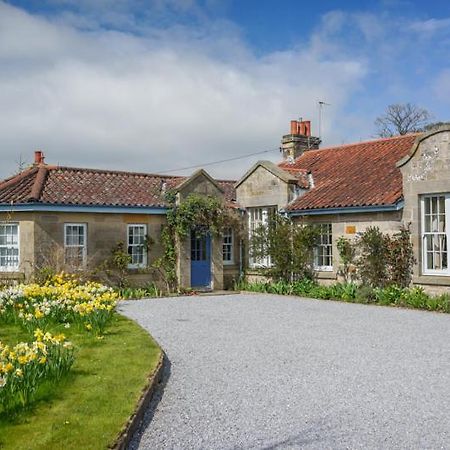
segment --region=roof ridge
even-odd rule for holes
[[[34,201],[38,201],[41,195],[44,188],[46,179],[49,171],[45,165],[41,165],[38,169],[29,197],[27,199],[28,202]]]
[[[171,175],[154,173],[140,172],[127,171],[121,170],[105,169],[89,168],[75,167],[52,165],[54,166],[46,166],[48,170],[67,170],[74,171],[91,172],[104,173],[119,174],[137,176],[143,176],[154,177],[183,180],[184,179],[189,178],[189,176],[183,175]],[[235,183],[237,180],[225,179],[213,179],[217,182],[224,182]]]
[[[52,171],[57,170],[77,171],[84,172],[95,172],[97,173],[125,175],[138,176],[155,177],[173,179],[182,179],[187,178],[187,176],[177,175],[171,175],[152,173],[140,172],[136,172],[120,170],[105,169],[89,168],[76,167],[60,166],[48,166],[47,168]]]
[[[306,153],[319,152],[326,150],[335,150],[355,146],[375,143],[380,142],[384,142],[394,140],[398,140],[420,135],[424,133],[420,132],[417,132],[415,133],[410,133],[403,135],[394,136],[385,138],[381,138],[363,141],[345,144],[330,146],[322,148],[309,150]]]
[[[35,172],[37,172],[38,168],[36,166],[32,166],[28,168],[17,174],[2,181],[0,181],[0,189],[3,189],[15,184],[16,183],[31,175]]]

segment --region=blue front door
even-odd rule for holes
[[[196,233],[193,229],[191,233],[191,287],[210,287],[211,283],[211,239],[209,234],[204,235]]]

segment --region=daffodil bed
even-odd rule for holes
[[[108,288],[94,283],[80,284],[74,278],[60,275],[43,286],[33,285],[19,286],[0,292],[0,449],[4,449],[105,448],[112,443],[135,407],[148,376],[156,365],[161,351],[149,335],[134,323],[114,313],[117,296]]]

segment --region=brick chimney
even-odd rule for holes
[[[283,154],[283,159],[287,162],[293,163],[295,159],[308,150],[314,149],[318,149],[321,142],[320,138],[311,136],[311,121],[295,120],[291,120],[290,127],[290,134],[288,134],[283,136],[280,150]]]
[[[38,150],[34,152],[34,165],[41,165],[45,164],[44,159],[45,161],[45,157],[43,152],[39,150]]]

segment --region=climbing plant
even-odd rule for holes
[[[220,198],[192,193],[187,196],[179,202],[176,201],[176,197],[172,192],[165,197],[170,206],[167,215],[167,223],[163,228],[161,235],[161,242],[164,250],[162,256],[156,260],[153,266],[158,270],[165,282],[168,290],[172,291],[177,288],[177,277],[176,264],[178,256],[177,251],[177,244],[188,238],[192,229],[199,235],[208,233],[214,236],[220,235],[224,229],[231,227],[239,234],[242,228],[242,221],[239,212],[231,208],[226,206]]]

